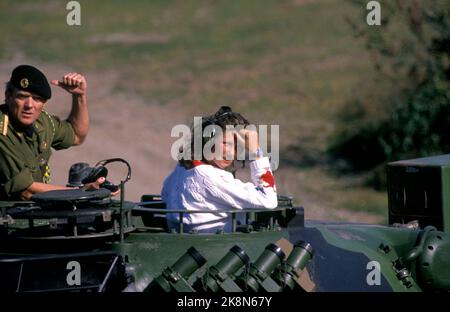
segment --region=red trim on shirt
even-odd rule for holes
[[[202,165],[206,164],[201,161],[197,160],[196,160],[192,160],[192,166],[193,168],[201,165]]]
[[[273,188],[275,184],[275,180],[274,177],[270,171],[266,171],[260,178],[263,182],[263,186],[266,187],[271,187]]]

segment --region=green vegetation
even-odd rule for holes
[[[387,161],[425,156],[448,152],[450,145],[450,6],[449,1],[428,1],[419,0],[410,2],[392,1],[385,1],[382,5],[384,9],[384,29],[376,28],[371,31],[363,31],[356,25],[355,29],[365,38],[374,58],[378,76],[372,83],[371,89],[366,88],[355,94],[355,98],[349,102],[340,115],[341,126],[330,149],[331,154],[346,159],[353,169],[372,169]],[[380,187],[384,184],[379,173],[371,176],[371,182]],[[367,94],[380,94],[375,98],[369,98]],[[365,1],[354,1],[358,6]]]
[[[331,105],[339,105],[351,89],[351,84],[365,75],[355,78],[355,74],[370,67],[361,43],[355,41],[344,19],[346,15],[353,15],[359,11],[348,4],[344,5],[339,1],[319,1],[302,5],[300,1],[270,1],[187,1],[80,1],[82,10],[82,25],[69,27],[65,22],[67,12],[64,1],[2,1],[0,9],[2,24],[1,32],[4,44],[3,58],[12,57],[18,51],[36,59],[59,63],[67,63],[80,70],[118,70],[125,78],[118,87],[133,92],[137,92],[157,103],[166,104],[175,99],[208,107],[216,107],[217,103],[211,103],[210,99],[225,102],[240,102],[242,107],[249,111],[255,110],[258,100],[271,101],[269,115],[288,105],[294,106],[299,113],[320,116],[327,113]]]
[[[292,180],[289,187],[281,187],[280,192],[288,191],[301,201],[305,184],[313,185],[319,201],[327,201],[327,206],[366,211],[368,198],[362,199],[360,194],[368,194],[375,204],[370,207],[370,213],[385,214],[387,207],[385,194],[371,191],[363,186],[348,187],[349,177],[329,175],[324,155],[330,135],[335,133],[336,115],[375,73],[362,39],[355,39],[346,19],[366,14],[365,5],[357,6],[343,0],[326,0],[304,1],[297,0],[201,1],[171,1],[163,0],[141,1],[80,1],[82,11],[81,26],[66,26],[66,1],[21,1],[5,0],[0,3],[1,36],[3,41],[0,57],[5,60],[21,54],[30,59],[66,65],[79,71],[116,71],[122,78],[115,87],[116,92],[138,93],[150,105],[168,105],[182,103],[189,110],[211,113],[220,105],[229,105],[261,123],[281,124],[281,162],[289,170],[296,170],[300,167],[318,165],[314,170],[304,170],[304,180]],[[326,185],[332,179],[334,196],[327,197]],[[360,18],[361,27],[367,27],[364,18]]]

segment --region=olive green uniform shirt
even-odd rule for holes
[[[37,120],[29,127],[25,130],[16,128],[7,116],[7,106],[4,104],[0,106],[0,200],[20,200],[20,193],[26,189],[34,182],[49,182],[43,177],[49,174],[48,164],[52,147],[57,150],[68,148],[74,144],[75,135],[72,126],[69,122],[60,120],[59,118],[43,111]]]

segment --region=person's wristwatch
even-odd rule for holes
[[[256,156],[257,158],[261,158],[265,155],[263,155],[263,151],[259,146],[256,151]]]
[[[255,152],[250,155],[250,160],[252,161],[263,157],[263,152],[261,148],[259,146],[255,151]]]

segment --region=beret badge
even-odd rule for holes
[[[29,82],[27,78],[24,78],[20,80],[20,86],[23,88],[27,88],[29,86]]]

